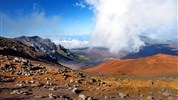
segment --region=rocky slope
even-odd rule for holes
[[[110,73],[120,74],[137,75],[141,75],[150,74],[148,75],[157,74],[164,74],[177,73],[178,71],[178,56],[174,56],[163,54],[158,54],[153,56],[143,58],[135,59],[128,59],[124,60],[116,59],[106,62],[94,67],[86,69],[83,71],[92,72]]]
[[[36,51],[35,48],[31,47],[30,47],[26,45],[21,42],[8,38],[0,37],[0,54],[5,55],[10,55],[22,57],[30,59],[32,59],[40,61],[45,61],[50,62],[57,63],[57,61],[53,59],[48,55],[44,53]]]
[[[49,55],[51,58],[56,59],[59,61],[65,60],[63,61],[70,60],[74,60],[75,56],[74,54],[69,51],[69,50],[64,48],[63,46],[59,44],[60,45],[56,45],[49,39],[44,39],[38,36],[33,36],[29,37],[25,36],[21,36],[21,37],[14,38],[14,39],[19,41],[30,47],[34,47],[36,51],[42,52]]]

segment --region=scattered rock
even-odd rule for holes
[[[11,94],[16,94],[20,91],[17,90],[15,90],[10,93]]]
[[[73,93],[77,93],[77,88],[73,88],[72,91]]]
[[[23,84],[19,83],[15,85],[18,85],[16,86],[23,87]]]
[[[71,78],[70,83],[73,83],[75,81],[72,79]]]
[[[84,94],[80,94],[79,97],[80,98],[83,100],[86,100],[87,98]]]
[[[15,80],[15,78],[13,77],[0,77],[0,82],[14,82]]]
[[[51,92],[48,96],[50,97],[48,98],[55,99],[58,97],[52,93]]]
[[[49,90],[54,91],[59,87],[54,86],[51,88],[49,88]]]
[[[97,81],[94,79],[89,79],[89,83],[92,84]]]
[[[126,98],[127,96],[127,94],[120,92],[119,91],[119,96],[122,98]]]
[[[51,79],[46,77],[45,80],[49,80]]]
[[[140,94],[139,97],[142,98],[145,96],[142,94]]]
[[[16,62],[20,62],[20,59],[18,57],[14,57],[13,61]]]
[[[104,99],[108,99],[108,96],[105,96]]]
[[[147,100],[154,100],[154,97],[151,96],[147,96]]]
[[[81,82],[81,80],[80,79],[76,79],[75,82],[76,84],[80,84]]]
[[[45,98],[41,95],[37,95],[36,98]]]
[[[63,76],[63,79],[66,80],[67,78],[67,76]]]
[[[66,87],[70,87],[70,85],[69,84],[65,84]]]
[[[88,97],[87,100],[93,100],[93,98],[92,97]]]

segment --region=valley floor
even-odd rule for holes
[[[177,74],[171,75],[152,75],[139,76],[119,75],[92,73],[88,73],[74,70],[61,66],[52,64],[48,64],[41,62],[36,61],[28,60],[22,58],[10,56],[4,56],[0,55],[0,99],[3,100],[18,100],[22,99],[29,100],[39,100],[43,99],[46,100],[50,99],[63,100],[102,100],[106,99],[113,100],[123,100],[121,99],[128,100],[176,100],[178,97],[178,80]]]

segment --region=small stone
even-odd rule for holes
[[[15,57],[13,61],[15,62],[19,62],[20,61],[18,57]]]
[[[155,99],[151,96],[149,96],[148,95],[147,100],[153,100]]]
[[[93,98],[92,97],[88,97],[87,100],[93,100]]]
[[[25,95],[29,94],[26,92],[24,92],[20,94],[27,96]]]
[[[47,78],[46,76],[45,80],[51,80],[51,78]]]
[[[46,85],[50,86],[54,85],[48,81],[47,80]]]
[[[74,93],[76,93],[77,89],[78,88],[73,88],[72,91]]]
[[[108,96],[106,96],[103,98],[108,99]]]
[[[36,98],[43,98],[43,96],[41,95],[37,95]]]
[[[68,90],[72,90],[74,88],[70,87],[69,86]]]
[[[44,84],[43,88],[47,88],[46,84],[45,86]]]
[[[71,78],[70,83],[73,83],[75,81],[72,79]]]
[[[73,85],[73,87],[79,87],[79,85]]]
[[[64,96],[60,96],[58,97],[62,100],[69,100]]]
[[[69,84],[65,84],[66,88],[67,87],[71,86]]]
[[[127,94],[120,92],[119,91],[119,96],[122,98],[126,98]]]
[[[80,84],[81,83],[80,79],[76,79],[75,82],[76,84]]]
[[[63,76],[63,79],[66,80],[67,78],[67,76]]]
[[[36,82],[32,80],[31,82],[30,80],[30,83],[34,83]]]
[[[79,97],[80,98],[83,100],[86,100],[87,98],[84,94],[80,94]]]
[[[15,90],[10,93],[11,94],[16,94],[20,91],[17,90]]]
[[[51,89],[50,87],[49,90],[54,91],[56,90],[56,87],[54,85]]]
[[[25,92],[22,91],[20,91],[16,94],[23,94]]]
[[[142,98],[145,96],[141,94],[140,93],[139,97]]]
[[[48,95],[50,97],[48,98],[55,99],[57,98],[57,96],[51,93]]]
[[[49,84],[49,81],[47,81],[46,84]]]
[[[23,84],[19,84],[21,83],[17,84],[17,86],[22,87],[23,87]]]

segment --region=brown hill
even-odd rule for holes
[[[137,75],[156,74],[166,74],[177,73],[178,71],[178,56],[174,56],[163,54],[159,54],[152,56],[143,58],[133,59],[129,59],[125,60],[115,59],[111,61],[106,62],[94,67],[86,69],[83,71],[90,72],[97,72],[104,73],[121,74]]]

